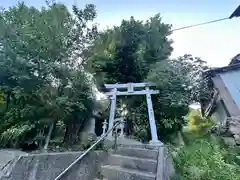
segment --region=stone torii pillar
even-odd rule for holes
[[[111,91],[112,93],[110,97],[111,103],[110,112],[108,125],[108,129],[111,129],[113,126],[115,117],[116,105],[116,99],[117,95],[116,97],[117,89],[115,88]],[[112,133],[109,133],[108,136],[108,138],[113,138]]]
[[[152,104],[152,101],[149,87],[147,87],[145,88],[146,92],[146,96],[148,109],[149,122],[151,131],[151,138],[152,138],[150,142],[152,144],[158,144],[161,142],[158,139],[158,137],[157,132],[155,119],[154,112]]]

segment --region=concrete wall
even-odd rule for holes
[[[14,164],[18,161],[19,157],[19,156],[23,155],[27,155],[27,153],[21,151],[10,149],[4,149],[6,150],[1,149],[0,152],[0,178],[6,174],[8,174],[10,170],[11,172],[11,167],[15,165]]]
[[[65,153],[54,153],[42,154],[26,156],[22,156],[18,162],[14,166],[11,174],[7,177],[4,177],[0,180],[52,180],[59,174],[75,160],[83,153],[81,152],[69,152]],[[100,162],[104,162],[107,156],[107,152],[98,151],[100,152],[92,152],[87,155],[69,171],[67,174],[60,179],[65,180],[76,180],[74,179],[83,180],[89,180],[94,179],[98,171],[100,166]]]
[[[163,163],[163,172],[162,179],[161,178],[157,178],[157,180],[171,180],[174,177],[175,173],[173,160],[171,156],[166,148],[164,148],[164,155],[162,160],[159,160],[158,164],[159,163]]]

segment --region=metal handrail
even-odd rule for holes
[[[115,125],[110,129],[102,136],[90,147],[80,156],[72,163],[63,171],[53,180],[58,180],[66,173],[79,161],[86,155],[99,143],[111,132],[112,132],[114,128],[118,126],[121,122],[122,121],[117,121]]]

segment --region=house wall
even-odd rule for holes
[[[215,110],[212,115],[214,119],[215,124],[220,124],[224,125],[226,122],[227,117],[227,113],[226,113],[224,108],[223,105],[219,99],[216,104],[216,106]]]
[[[226,86],[238,107],[240,108],[240,70],[234,70],[236,71],[231,71],[223,73],[220,74],[221,77],[225,85]]]
[[[231,76],[233,76],[232,74],[228,75],[224,73],[221,73],[212,78],[213,82],[215,87],[219,93],[219,95],[224,102],[225,105],[231,117],[232,116],[240,116],[240,106],[236,103],[238,102],[238,98],[236,97],[240,96],[240,91],[239,94],[236,92],[235,83],[237,87],[238,82],[236,82],[236,78],[234,77]],[[231,77],[234,79],[229,78]],[[239,102],[240,104],[240,101]]]

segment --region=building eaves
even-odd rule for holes
[[[204,75],[207,76],[213,77],[217,74],[231,71],[235,70],[240,69],[240,63],[236,63],[238,64],[235,64],[223,67],[211,69],[204,72]]]
[[[229,64],[230,65],[231,65],[235,64],[240,63],[240,53],[238,54],[232,58]]]
[[[240,15],[240,4],[235,11],[231,14],[229,18],[232,19],[230,18],[239,17]]]

